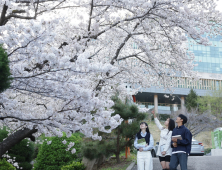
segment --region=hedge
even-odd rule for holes
[[[58,137],[48,137],[44,139],[46,139],[39,149],[39,152],[37,156],[36,162],[34,165],[34,170],[61,170],[62,167],[66,165],[70,164],[74,161],[80,162],[82,158],[80,154],[79,156],[80,150],[80,143],[82,140],[82,135],[79,133],[74,133],[71,137],[67,138],[66,135],[62,135],[64,136],[60,138]],[[74,142],[76,144],[68,151],[66,151],[67,147],[70,142]],[[71,151],[74,147],[76,149],[76,153],[72,155]],[[67,141],[66,145],[61,142],[63,141],[65,140]],[[51,144],[47,145],[47,141],[51,141]]]

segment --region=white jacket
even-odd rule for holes
[[[157,126],[160,130],[161,131],[160,135],[160,139],[158,149],[156,155],[163,157],[167,155],[171,155],[170,156],[172,155],[171,140],[172,135],[172,131],[170,131],[162,126],[157,118],[154,118],[154,120]],[[164,151],[168,152],[167,153],[166,155],[162,155],[160,151],[160,146],[163,145],[165,144]]]

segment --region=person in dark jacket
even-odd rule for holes
[[[181,114],[177,117],[176,121],[177,125],[175,129],[173,130],[172,135],[171,148],[172,146],[172,154],[170,164],[170,170],[177,170],[178,163],[179,165],[180,163],[181,170],[187,170],[187,165],[188,155],[189,155],[191,150],[192,136],[191,132],[183,125],[187,122],[187,118],[185,115]],[[182,140],[174,138],[173,137],[173,136],[181,135],[182,139]]]

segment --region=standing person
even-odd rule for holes
[[[173,148],[172,153],[172,155],[170,165],[170,170],[176,170],[178,165],[179,164],[180,164],[181,170],[187,170],[187,165],[188,155],[190,154],[191,148],[192,136],[191,132],[183,125],[187,122],[187,118],[185,115],[181,114],[176,119],[177,126],[173,131],[172,136],[171,147]],[[177,135],[181,135],[182,139],[182,140],[175,138],[172,137]]]
[[[153,162],[152,158],[151,151],[153,148],[154,141],[152,136],[150,133],[147,123],[143,122],[141,122],[140,125],[140,129],[138,133],[136,135],[134,143],[134,146],[137,150],[137,170],[153,170]],[[144,144],[140,144],[139,141],[140,140],[144,140],[145,143]]]
[[[161,131],[160,135],[160,139],[158,148],[156,156],[157,155],[159,156],[159,160],[163,170],[167,170],[170,169],[169,164],[170,164],[170,160],[172,153],[171,142],[172,132],[175,127],[175,122],[174,120],[169,118],[164,122],[165,128],[161,125],[158,119],[155,114],[154,109],[151,113],[154,115],[154,119],[155,123],[160,130]],[[163,147],[163,151],[161,151],[161,147]]]

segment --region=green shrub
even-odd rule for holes
[[[7,54],[3,48],[2,49],[2,45],[0,45],[0,74],[1,72],[0,77],[0,93],[4,91],[5,90],[10,87],[10,85],[12,78],[9,76],[11,75],[9,66],[9,62]]]
[[[4,159],[0,159],[0,170],[15,170],[15,167],[8,162],[7,162],[5,158]]]
[[[210,153],[212,148],[206,148],[208,149],[204,149],[204,153],[205,155],[209,153]]]
[[[60,138],[58,137],[50,137],[44,138],[50,141],[52,141],[50,145],[47,144],[47,141],[44,141],[44,142],[39,149],[39,152],[37,156],[36,162],[34,165],[34,170],[60,170],[61,168],[62,167],[66,165],[71,164],[72,161],[75,161],[80,162],[82,158],[79,154],[80,152],[80,143],[82,140],[82,135],[79,133],[75,133],[69,138],[66,137],[66,135],[62,135],[64,136]],[[70,142],[74,142],[76,144],[68,151],[66,151],[67,147]],[[74,147],[76,149],[76,153],[72,155],[71,151]],[[66,145],[62,143],[63,139],[67,141]]]
[[[36,159],[40,148],[41,146],[41,144],[37,144],[39,143],[35,144],[34,145],[34,150],[33,159]]]
[[[82,144],[81,148],[82,146],[81,152],[83,156],[90,160],[92,160],[96,158],[100,158],[104,156],[108,157],[112,155],[113,155],[113,153],[109,153],[108,150],[108,148],[113,148],[112,144],[111,146],[110,143],[112,141],[106,141],[106,142],[95,140],[97,141],[91,140],[93,141],[89,141],[85,140]],[[115,144],[114,142],[113,145]]]
[[[18,143],[9,150],[8,149],[8,154],[11,158],[15,157],[15,162],[17,162],[20,168],[21,166],[23,170],[30,170],[32,169],[32,165],[30,163],[32,160],[33,159],[34,147],[33,143],[28,140],[29,139],[24,139]],[[0,129],[0,142],[4,140],[3,139],[7,137],[8,132],[5,127],[2,129]]]
[[[61,170],[84,170],[86,168],[82,163],[78,162],[73,162],[72,164],[68,165],[62,167]]]
[[[30,170],[32,169],[32,165],[29,163],[32,161],[32,157],[34,152],[34,147],[33,142],[32,144],[29,140],[25,139],[23,140],[19,143],[17,144],[8,151],[8,153],[11,157],[11,158],[15,157],[15,161],[18,162],[20,168],[21,166],[23,170]],[[31,143],[28,143],[29,142]]]
[[[2,130],[0,127],[0,142],[4,141],[2,140],[5,139],[8,135],[7,136],[8,133],[5,126],[4,128],[3,126]]]

